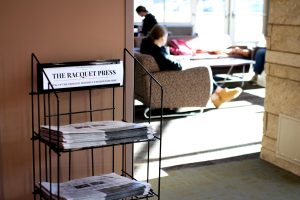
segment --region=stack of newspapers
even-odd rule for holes
[[[120,175],[113,173],[97,176],[93,176],[80,179],[75,179],[67,182],[59,183],[59,199],[58,196],[58,184],[56,183],[43,182],[37,187],[41,187],[41,191],[44,196],[48,199],[52,196],[52,199],[67,200],[95,200],[93,199],[102,200],[112,200],[123,199],[129,197],[137,196],[142,195],[146,195],[149,193],[151,186],[149,183],[133,180]]]
[[[154,139],[154,133],[150,125],[146,124],[129,123],[122,121],[95,121],[93,122],[88,122],[71,124],[59,126],[53,126],[45,125],[41,126],[40,133],[40,137],[45,140],[51,143],[60,148],[67,149],[82,148],[87,147],[100,146],[114,144],[126,143],[135,141],[139,140],[150,139]]]

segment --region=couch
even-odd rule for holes
[[[163,91],[163,108],[171,108],[169,109],[184,107],[206,107],[211,95],[212,87],[212,75],[210,67],[196,67],[180,71],[160,71],[155,59],[150,55],[142,54],[136,52],[134,55],[138,62],[135,62],[135,98],[142,102],[145,105],[152,108],[160,108],[160,88],[150,80],[149,76],[145,73],[140,66],[140,64],[144,66],[147,71],[162,85]]]
[[[198,37],[194,36],[188,35],[175,35],[173,36],[168,36],[168,39],[167,44],[169,44],[171,40],[176,39],[180,39],[186,41],[190,41]],[[141,45],[142,40],[147,37],[143,36],[137,36],[139,37],[134,37],[134,48],[139,50],[139,49]]]

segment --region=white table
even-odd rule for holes
[[[245,59],[240,58],[224,57],[220,57],[204,58],[190,57],[190,58],[187,64],[187,60],[183,60],[183,68],[186,68],[185,66],[187,66],[187,68],[194,67],[199,66],[209,66],[210,68],[217,67],[229,67],[229,70],[227,71],[227,75],[222,82],[227,82],[228,76],[229,75],[230,75],[232,71],[235,66],[240,66],[244,67],[242,69],[243,78],[242,76],[242,85],[243,87],[244,83],[245,65],[250,65],[252,66],[255,62],[256,61]]]

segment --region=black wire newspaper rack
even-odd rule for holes
[[[31,77],[32,127],[32,153],[33,199],[67,199],[65,190],[68,184],[77,181],[82,184],[81,178],[101,176],[101,180],[107,176],[104,171],[116,174],[122,177],[126,177],[125,182],[137,190],[130,191],[120,185],[105,190],[101,190],[101,194],[106,193],[103,198],[100,194],[98,199],[144,199],[153,198],[160,199],[162,131],[162,115],[158,130],[150,137],[145,135],[138,137],[125,136],[127,138],[112,139],[108,142],[91,143],[77,147],[66,148],[61,144],[64,142],[61,136],[63,126],[77,124],[77,123],[110,121],[114,122],[137,125],[137,123],[127,123],[126,118],[126,69],[133,66],[139,67],[144,70],[150,78],[151,84],[155,84],[161,87],[161,97],[163,97],[163,89],[155,79],[135,58],[128,50],[124,49],[123,61],[117,59],[58,63],[41,63],[35,54],[31,54]],[[146,180],[137,180],[135,176],[134,147],[136,143],[145,143],[148,149],[146,163]],[[152,143],[158,143],[159,148],[158,157],[157,175],[155,179],[150,180],[150,147]],[[84,194],[93,195],[87,188],[97,182],[74,186],[78,191],[82,190]],[[152,123],[151,116],[146,124],[148,133]],[[103,74],[111,74],[104,82]],[[58,78],[71,80],[53,80]],[[118,101],[122,94],[122,102]],[[81,78],[86,82],[77,81]],[[109,98],[109,102],[102,100]],[[118,117],[122,111],[122,117]],[[130,132],[127,130],[121,133]],[[76,174],[80,170],[80,175]]]

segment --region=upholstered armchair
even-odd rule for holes
[[[197,107],[205,107],[209,100],[212,89],[212,76],[211,69],[208,67],[201,66],[188,69],[180,71],[160,71],[158,66],[155,60],[152,56],[144,54],[139,53],[135,53],[134,56],[139,62],[135,62],[135,98],[142,102],[145,105],[152,108],[160,108],[160,102],[161,94],[160,89],[152,80],[151,82],[149,77],[146,73],[139,65],[142,64],[151,75],[162,85],[163,91],[163,108]],[[150,96],[150,90],[152,91]]]

